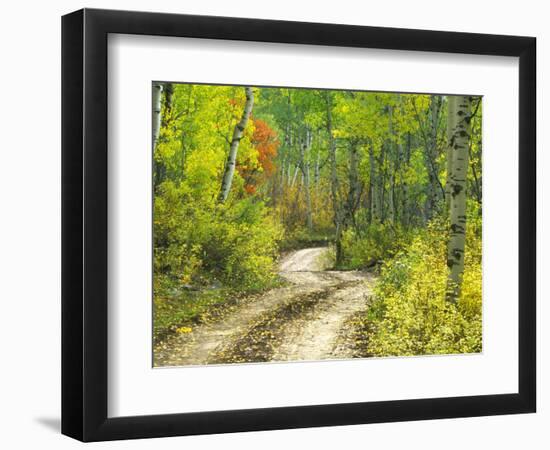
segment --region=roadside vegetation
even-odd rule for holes
[[[153,86],[154,266],[154,340],[157,345],[171,335],[192,333],[196,325],[216,320],[233,310],[239,301],[285,284],[277,275],[280,257],[294,250],[327,246],[332,254],[332,269],[339,271],[357,270],[374,272],[379,277],[364,313],[359,317],[364,355],[383,356],[481,352],[481,227],[482,205],[481,136],[482,108],[480,97],[180,84],[154,82]]]

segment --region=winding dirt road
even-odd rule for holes
[[[351,348],[342,341],[341,336],[347,321],[367,308],[367,300],[373,280],[372,274],[356,271],[334,271],[324,270],[328,264],[327,247],[302,249],[288,255],[280,262],[280,275],[289,282],[288,286],[274,289],[256,298],[245,300],[233,311],[218,322],[196,326],[191,333],[170,337],[155,349],[155,366],[175,366],[253,362],[340,359],[346,359],[354,356]]]

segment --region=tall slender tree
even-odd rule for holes
[[[349,189],[345,207],[346,209],[344,221],[346,227],[355,226],[355,213],[360,201],[362,190],[361,184],[359,178],[359,166],[360,160],[359,145],[356,139],[350,139],[348,144],[349,148],[349,168],[348,175]]]
[[[172,83],[163,83],[162,89],[164,96],[164,108],[165,110],[162,119],[162,126],[164,127],[168,125],[168,121],[170,118],[172,110],[174,88]]]
[[[161,158],[157,158],[155,152],[159,140],[161,125],[162,95],[163,87],[161,83],[154,82],[152,88],[152,144],[154,173],[155,187],[157,188],[163,180],[163,169],[164,163]]]
[[[306,224],[309,230],[313,230],[312,207],[311,202],[310,179],[310,167],[309,156],[311,145],[312,137],[309,128],[306,128],[305,136],[300,148],[301,148],[301,168],[303,176],[305,193],[306,209]]]
[[[447,96],[447,127],[446,131],[447,135],[446,160],[446,173],[445,196],[445,201],[447,210],[449,212],[451,195],[451,181],[450,176],[452,172],[452,165],[453,151],[452,147],[453,135],[456,125],[456,96]]]
[[[456,118],[448,123],[455,126],[449,131],[450,141],[450,149],[452,160],[452,167],[449,175],[450,217],[450,224],[447,254],[447,263],[449,270],[447,286],[447,301],[456,302],[459,297],[464,269],[464,259],[466,224],[466,198],[469,151],[471,108],[471,97],[465,96],[457,96],[450,100],[449,106],[450,116]]]
[[[152,90],[152,144],[154,149],[157,143],[160,131],[161,121],[161,115],[162,83],[153,83]]]
[[[333,102],[333,95],[330,91],[325,93],[326,109],[326,124],[329,143],[330,177],[331,193],[334,215],[335,233],[336,265],[338,265],[342,262],[343,258],[342,238],[343,226],[342,208],[339,196],[339,182],[337,170],[336,149],[336,144],[333,132],[333,118],[332,114]]]
[[[379,213],[378,200],[379,198],[377,190],[378,186],[376,174],[376,161],[374,153],[374,145],[372,141],[369,141],[368,145],[369,165],[369,181],[368,204],[368,223],[370,224],[379,220]]]
[[[245,91],[246,99],[245,104],[241,118],[235,126],[226,163],[222,180],[221,190],[218,199],[219,203],[224,203],[226,201],[230,191],[235,170],[237,156],[239,144],[242,138],[252,110],[254,102],[254,94],[251,87],[245,87]]]

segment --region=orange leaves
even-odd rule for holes
[[[253,119],[255,129],[252,138],[252,142],[258,151],[258,160],[263,170],[264,176],[269,176],[273,173],[274,167],[273,161],[277,154],[277,150],[280,144],[275,131],[269,127],[269,126],[266,122],[259,119]]]
[[[251,118],[254,125],[254,131],[251,138],[251,143],[258,152],[257,156],[259,167],[251,167],[245,164],[240,164],[237,168],[241,177],[245,180],[245,184],[244,188],[248,195],[252,195],[256,193],[257,187],[273,174],[275,167],[274,160],[277,155],[277,151],[280,145],[276,131],[271,128],[265,121],[258,119]]]
[[[245,190],[248,195],[254,195],[256,192],[256,186],[251,184],[246,184],[244,187]]]

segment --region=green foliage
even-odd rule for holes
[[[436,221],[430,223],[426,230],[419,233],[406,248],[397,254],[395,258],[385,263],[382,270],[368,318],[371,324],[371,332],[369,338],[369,349],[372,354],[379,356],[392,356],[464,353],[480,352],[482,348],[481,267],[481,218],[475,213],[470,215],[467,233],[467,245],[465,257],[465,270],[460,298],[456,304],[449,303],[445,298],[447,271],[445,258],[446,250],[446,227],[444,222]]]
[[[306,248],[319,247],[328,246],[333,240],[334,230],[330,228],[326,229],[318,229],[311,231],[306,228],[301,227],[285,233],[284,239],[280,245],[280,250],[283,251],[296,250]]]
[[[155,317],[153,331],[153,339],[156,345],[170,334],[176,333],[184,327],[192,330],[196,324],[208,321],[209,313],[213,308],[225,306],[228,294],[226,290],[215,289],[203,291],[177,291],[172,285],[163,287],[166,289],[160,291],[166,294],[154,296],[154,309]]]
[[[216,201],[221,187],[221,179],[233,130],[241,114],[245,99],[243,88],[222,86],[175,85],[171,110],[163,104],[160,136],[154,152],[155,174],[154,217],[154,268],[155,336],[162,336],[169,330],[173,331],[183,323],[202,314],[213,305],[222,304],[240,293],[258,290],[271,286],[276,278],[275,261],[278,255],[278,243],[282,237],[282,230],[263,199],[246,193],[241,167],[249,174],[259,169],[258,150],[253,143],[254,121],[249,121],[239,145],[237,162],[239,170],[235,171],[230,196],[223,205]]]
[[[155,340],[173,332],[186,333],[206,313],[229,304],[236,297],[273,286],[277,279],[276,262],[281,251],[332,244],[341,236],[342,259],[337,269],[382,269],[374,300],[368,311],[369,351],[377,355],[405,355],[481,351],[481,247],[480,214],[481,204],[482,120],[481,99],[473,121],[467,189],[469,211],[466,261],[460,298],[456,306],[445,301],[447,225],[437,219],[426,225],[436,214],[445,214],[446,148],[446,97],[436,96],[441,109],[434,117],[431,107],[434,97],[427,95],[278,88],[254,88],[253,112],[240,140],[229,197],[222,205],[218,199],[232,135],[245,105],[244,87],[174,84],[171,101],[163,99],[161,128],[153,154],[154,186],[154,270]],[[428,205],[435,190],[437,205]]]
[[[177,186],[171,181],[166,181],[161,186],[155,200],[155,257],[154,264],[156,279],[168,278],[177,283],[204,286],[214,283],[221,283],[226,286],[237,287],[243,290],[258,289],[272,281],[275,276],[274,260],[277,254],[277,243],[281,238],[281,229],[269,215],[264,203],[249,198],[245,198],[231,205],[222,205],[212,201],[208,202],[194,201],[194,193],[183,183]]]
[[[397,224],[392,225],[390,224],[373,223],[362,227],[360,234],[355,228],[350,228],[343,233],[342,244],[345,258],[342,265],[341,269],[357,269],[368,268],[387,260],[391,259],[399,250],[405,247],[411,238],[412,232]]]

